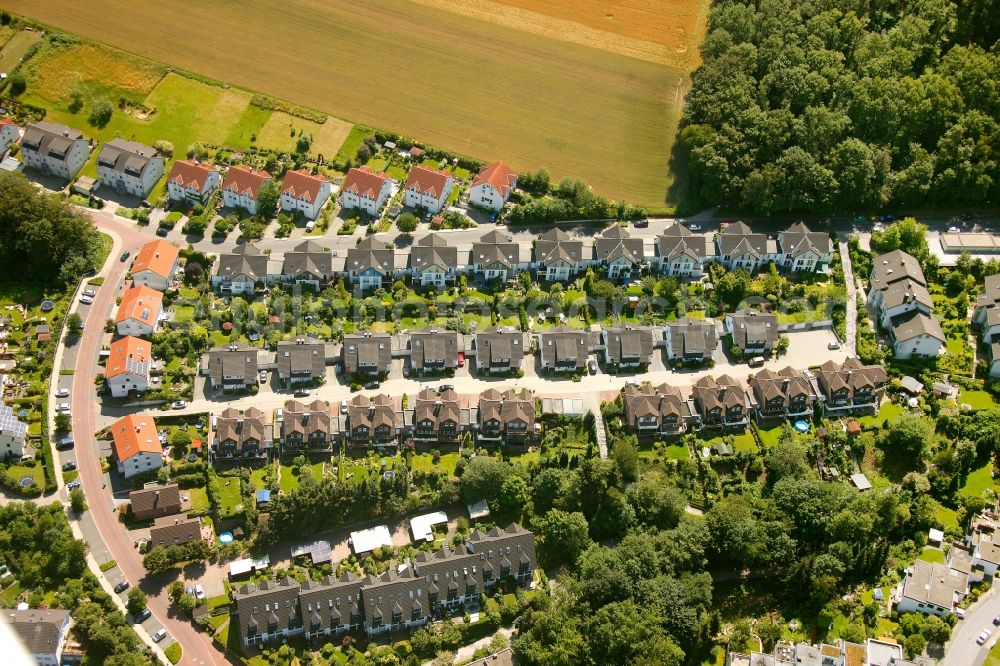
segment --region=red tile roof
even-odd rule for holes
[[[113,342],[110,346],[109,356],[106,367],[105,375],[108,379],[129,372],[136,366],[130,366],[129,362],[148,363],[151,358],[151,342],[132,336],[128,336]]]
[[[243,166],[234,166],[229,169],[223,181],[223,189],[230,189],[239,194],[248,194],[252,199],[256,199],[258,193],[260,188],[267,180],[271,179],[271,175],[264,171],[257,171],[251,168]]]
[[[172,268],[179,255],[179,248],[165,240],[154,240],[143,245],[138,254],[131,270],[133,274],[143,271],[148,270],[157,275],[165,278],[169,277]]]
[[[144,285],[132,287],[125,291],[115,320],[118,324],[131,318],[151,326],[155,324],[157,316],[162,304],[162,294]]]
[[[410,169],[405,188],[406,190],[414,189],[422,194],[428,194],[434,197],[440,197],[452,175],[447,172],[423,166],[415,166]]]
[[[501,161],[486,166],[481,169],[472,183],[471,188],[484,184],[489,183],[502,197],[506,197],[508,193],[515,183],[517,175],[505,162]]]
[[[160,444],[154,422],[150,415],[127,415],[114,423],[111,428],[113,439],[113,447],[115,458],[119,461],[123,461],[142,452],[157,454],[162,454],[162,448]]]
[[[196,189],[199,193],[204,191],[209,175],[218,171],[213,166],[200,164],[199,162],[192,160],[179,160],[173,163],[168,179],[168,182],[176,183],[183,187],[187,188]]]
[[[317,200],[321,186],[328,180],[322,176],[311,174],[307,169],[300,169],[286,172],[282,187],[281,194],[289,193],[294,197],[313,202]]]
[[[19,127],[16,122],[9,118],[0,118],[0,126],[4,126],[8,125],[16,127]]]
[[[386,173],[378,173],[366,166],[357,168],[353,168],[348,171],[343,184],[342,192],[351,192],[359,196],[366,196],[371,199],[376,200],[381,190],[385,183],[392,179]]]

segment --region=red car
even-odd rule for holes
[[[464,362],[465,360],[464,353],[458,353],[457,358],[457,363],[458,367],[464,367]]]

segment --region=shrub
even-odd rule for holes
[[[164,140],[158,140],[153,145],[154,149],[161,154],[168,157],[172,157],[174,152],[174,146],[171,142]]]
[[[10,92],[12,96],[20,96],[26,89],[26,78],[19,72],[10,76],[9,80]]]
[[[111,103],[107,98],[102,97],[93,101],[91,105],[91,110],[87,121],[94,127],[102,128],[107,125],[111,118],[113,113],[113,107]]]

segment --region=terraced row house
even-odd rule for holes
[[[973,315],[972,322],[977,329],[983,346],[986,352],[983,356],[989,364],[989,376],[994,377],[1000,377],[1000,275],[986,276],[984,290],[977,298]]]
[[[433,553],[422,552],[410,561],[395,563],[382,575],[360,577],[350,572],[301,583],[289,577],[246,584],[233,592],[241,641],[244,647],[266,644],[301,635],[310,640],[325,640],[353,630],[363,629],[369,636],[424,625],[451,609],[476,607],[481,593],[490,593],[500,582],[521,587],[530,587],[537,564],[533,534],[516,523],[503,528],[495,527],[485,532],[475,529],[467,540]]]
[[[868,306],[875,312],[879,326],[887,331],[894,348],[895,357],[902,359],[914,357],[933,357],[941,353],[947,341],[937,317],[933,313],[933,302],[928,291],[925,277],[918,260],[900,249],[875,257],[869,280]]]

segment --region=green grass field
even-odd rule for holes
[[[240,495],[240,485],[239,480],[234,477],[223,477],[219,479],[220,483],[220,510],[223,515],[234,515],[239,513],[242,503],[242,499]],[[225,483],[229,481],[228,485]]]
[[[959,404],[969,404],[972,408],[977,410],[982,409],[990,409],[996,407],[997,403],[993,397],[989,392],[981,390],[975,390],[969,391],[962,389],[959,394]]]
[[[7,472],[9,476],[20,482],[23,477],[32,477],[39,488],[44,488],[45,484],[44,466],[39,463],[32,467],[20,465],[14,465],[8,468]]]
[[[945,556],[944,552],[937,548],[925,547],[918,559],[932,563],[939,563],[943,564],[945,561]]]
[[[200,486],[182,490],[182,494],[186,494],[190,497],[192,510],[207,510],[210,506],[206,490]]]
[[[6,38],[6,42],[0,50],[0,72],[10,72],[18,65],[31,46],[41,38],[41,34],[37,31],[19,31],[11,36],[9,28],[5,28]]]
[[[882,404],[877,415],[873,416],[866,415],[857,419],[862,426],[867,427],[877,426],[886,421],[892,421],[901,416],[903,412],[903,408],[895,403],[887,402]]]
[[[959,495],[981,497],[987,488],[996,488],[992,478],[992,464],[988,462],[986,464],[972,471],[968,476],[965,483],[959,491]]]

